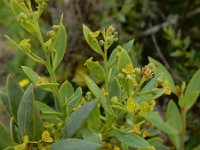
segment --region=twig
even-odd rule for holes
[[[152,40],[154,44],[156,50],[159,56],[166,67],[172,74],[173,76],[179,80],[182,80],[182,78],[175,73],[174,72],[171,68],[169,64],[166,59],[162,53],[160,48],[158,44],[154,34],[152,34]]]

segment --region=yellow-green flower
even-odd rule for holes
[[[153,111],[153,106],[149,105],[147,102],[143,102],[140,106],[140,115],[143,116]]]
[[[125,68],[122,69],[122,72],[127,74],[131,74],[135,72],[135,70],[132,64],[127,64]]]
[[[42,141],[49,143],[53,142],[53,138],[51,137],[49,132],[46,130],[42,133]]]
[[[45,121],[44,123],[43,121],[43,126],[46,128],[51,128],[55,125],[52,123],[50,123]]]
[[[137,104],[132,97],[129,97],[127,101],[127,110],[128,112],[132,112],[136,111],[138,107]]]
[[[31,48],[30,39],[25,39],[21,41],[18,46],[22,47],[25,51],[30,51]]]
[[[165,92],[166,95],[170,95],[171,93],[171,88],[169,83],[166,79],[164,82],[163,88],[164,86]]]
[[[105,94],[105,96],[109,94],[108,93],[105,89],[106,88],[102,88],[101,90],[104,96]]]
[[[145,78],[150,78],[152,76],[153,72],[151,68],[147,65],[143,67],[142,68],[142,76],[147,77]]]
[[[27,150],[27,145],[29,141],[29,139],[27,135],[22,138],[23,142],[22,144],[15,146],[15,150]]]
[[[89,35],[94,38],[98,37],[100,33],[100,30],[93,32],[89,32]]]
[[[151,100],[147,103],[149,103],[149,105],[154,107],[156,104],[155,100]]]

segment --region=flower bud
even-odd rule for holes
[[[121,52],[122,48],[121,46],[117,46],[116,48],[118,52]]]
[[[100,46],[103,46],[105,42],[102,40],[99,41]]]
[[[59,29],[59,25],[53,25],[52,28],[53,31],[57,32]]]
[[[52,31],[48,31],[47,34],[48,37],[53,39],[54,37],[55,39],[55,34],[56,36],[55,31],[51,30]]]
[[[118,103],[118,98],[115,96],[113,96],[110,101],[111,105],[112,103],[113,105]]]

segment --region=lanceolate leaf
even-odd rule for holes
[[[13,117],[15,118],[15,121],[17,121],[17,114],[21,99],[23,94],[23,90],[19,85],[15,79],[14,81],[14,78],[10,75],[9,77],[8,75],[7,84],[8,98],[11,112]]]
[[[156,127],[162,131],[168,134],[178,134],[178,132],[171,126],[163,121],[160,116],[158,112],[152,112],[148,114],[145,116],[145,120],[146,119],[150,122]]]
[[[150,146],[146,140],[138,135],[133,133],[127,134],[123,134],[117,131],[116,132],[115,134],[117,138],[123,143],[133,148],[148,148]]]
[[[173,100],[169,100],[171,101],[168,103],[166,115],[167,121],[169,125],[170,125],[177,130],[177,131],[179,134],[182,129],[183,131],[183,127],[181,115],[177,106]],[[176,148],[176,149],[180,149],[181,142],[180,140],[180,136],[178,135],[168,135],[169,138]]]
[[[193,91],[189,92],[186,92],[185,95],[181,96],[179,100],[179,104],[181,107],[182,108],[187,109],[185,110],[189,110],[195,103],[199,96],[200,91],[199,93],[199,91]]]
[[[40,78],[40,76],[34,71],[30,68],[26,66],[22,66],[22,69],[27,76],[32,82],[37,83],[37,82]]]
[[[86,120],[92,111],[96,106],[98,102],[97,100],[92,100],[94,101],[91,101],[85,104],[74,112],[73,112],[67,121],[66,125],[65,125],[63,133],[63,137],[66,138],[73,137],[76,133],[86,121]]]
[[[118,62],[118,71],[121,72],[123,68],[125,68],[128,64],[132,64],[132,62],[127,52],[123,49],[122,49],[119,55]]]
[[[193,76],[191,80],[190,80],[186,89],[185,94],[187,94],[191,92],[196,92],[194,91],[200,92],[200,68]]]
[[[106,99],[101,90],[100,89],[93,80],[88,77],[84,77],[86,78],[86,83],[91,92],[92,92],[97,99],[99,99],[102,105],[105,110],[106,111],[112,115],[114,115],[114,113],[112,109],[106,100]]]
[[[97,39],[94,37],[90,36],[90,34],[88,34],[92,31],[85,25],[83,25],[83,33],[86,41],[91,48],[96,52],[101,55],[103,55],[103,52],[99,44]]]
[[[85,64],[91,73],[96,77],[97,77],[97,79],[101,81],[102,80],[105,78],[105,72],[103,68],[97,60],[96,62],[91,60],[93,59],[91,58],[87,60]]]
[[[123,47],[128,53],[130,51],[133,45],[134,41],[134,39],[131,40],[123,45]]]
[[[38,111],[35,106],[34,101],[33,85],[31,84],[26,90],[23,95],[21,101],[18,112],[18,122],[19,130],[22,136],[28,135],[28,137],[32,140],[37,140],[41,139],[41,135],[43,130],[43,124],[40,116]]]
[[[154,59],[150,57],[149,56],[149,61],[154,64],[155,64],[155,66],[154,71],[155,75],[161,75],[159,74],[163,73],[164,77],[168,82],[169,80],[171,91],[172,89],[172,92],[176,94],[175,84],[173,78],[172,77],[167,70],[161,63]]]
[[[5,94],[0,92],[0,99],[2,102],[6,112],[7,112],[9,116],[12,116],[11,109],[10,111],[10,106],[8,98],[9,97]]]
[[[69,139],[71,138],[63,140],[62,140],[56,143],[52,144],[51,149],[54,150],[98,150],[96,149],[100,148],[101,145],[100,145],[96,143],[91,142],[79,139]]]
[[[14,142],[12,142],[11,138],[8,132],[4,126],[0,123],[0,149],[2,150],[7,147],[10,146],[14,145]]]
[[[117,78],[115,77],[114,77],[111,82],[109,89],[109,99],[113,97],[113,96],[117,96],[118,100],[122,99],[121,98],[121,87],[119,82]]]
[[[63,102],[67,99],[74,94],[74,89],[70,82],[66,80],[61,86],[59,89],[59,93]]]
[[[56,69],[61,62],[64,56],[67,45],[67,35],[65,27],[62,22],[63,21],[61,16],[61,19],[58,31],[57,32],[55,39],[54,48],[56,50],[56,54],[54,59],[53,62],[53,69],[56,70]]]

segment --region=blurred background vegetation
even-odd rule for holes
[[[134,39],[134,45],[130,53],[130,54],[135,66],[139,67],[148,63],[148,56],[155,58],[164,64],[173,76],[177,85],[181,85],[183,81],[187,82],[198,68],[200,68],[200,0],[194,0],[123,0],[49,0],[49,5],[42,17],[41,25],[44,27],[42,32],[45,34],[51,26],[58,23],[60,14],[64,13],[64,23],[68,32],[68,41],[67,52],[63,62],[58,71],[58,80],[61,81],[68,79],[76,85],[84,86],[84,83],[79,75],[86,70],[83,66],[86,59],[93,57],[98,58],[89,48],[83,38],[82,29],[82,23],[87,24],[91,29],[96,30],[102,27],[106,27],[112,25],[116,28],[119,34],[119,41],[122,44],[129,40]],[[26,65],[35,69],[40,73],[45,75],[46,73],[43,66],[37,66],[22,53],[15,48],[3,37],[4,34],[8,35],[17,41],[21,40],[28,36],[28,34],[20,25],[16,23],[16,19],[9,7],[9,0],[0,0],[0,89],[4,89],[7,75],[11,72],[15,75],[18,81],[19,81],[25,78],[21,70],[21,65]],[[200,126],[200,120],[199,116],[200,102],[198,101],[189,114],[188,135],[193,135],[190,139],[187,145],[188,149],[198,143],[198,141]],[[35,39],[34,48],[36,50],[40,49]],[[166,101],[164,97],[164,101],[160,102],[161,107],[165,107]],[[0,120],[4,119],[2,113],[5,113],[1,111]],[[33,1],[33,5],[35,5],[34,0]]]

